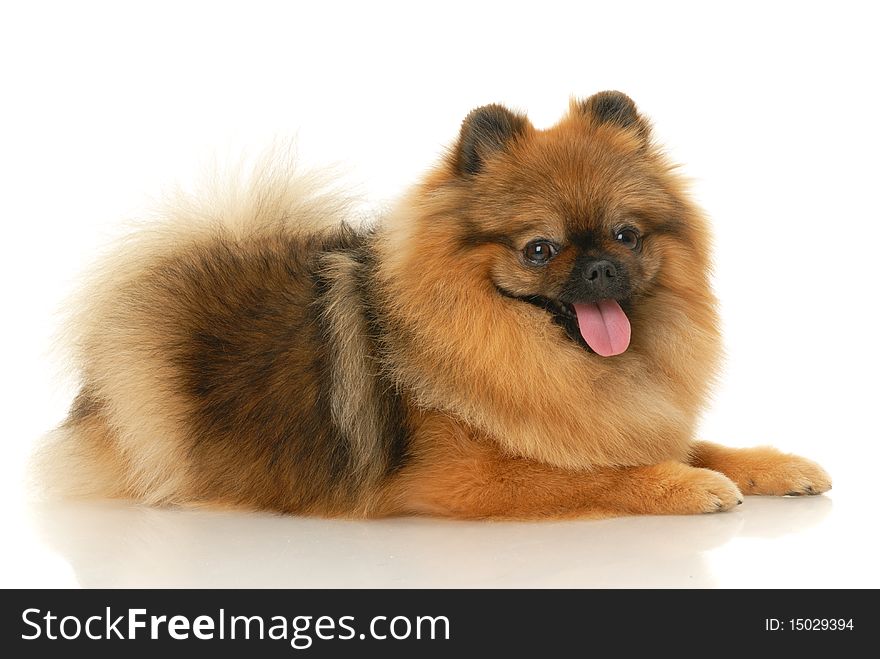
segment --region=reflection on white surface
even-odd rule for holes
[[[410,518],[375,521],[319,520],[248,513],[158,509],[117,502],[31,504],[28,515],[36,534],[35,541],[68,562],[76,579],[71,584],[86,587],[697,587],[775,585],[769,574],[790,575],[794,585],[822,585],[810,581],[810,570],[791,557],[809,553],[790,549],[816,543],[807,537],[833,510],[831,498],[750,498],[732,513],[684,517],[645,517],[592,521],[525,523],[463,522]],[[754,554],[746,566],[737,556],[736,546]]]

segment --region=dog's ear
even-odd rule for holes
[[[524,115],[516,113],[501,105],[491,104],[472,110],[463,121],[458,141],[452,153],[452,163],[456,174],[463,176],[471,176],[479,173],[483,168],[486,161],[509,146],[512,141],[526,134],[532,125]]]
[[[621,128],[632,130],[646,142],[650,137],[651,128],[649,122],[639,114],[636,105],[629,96],[617,91],[604,91],[595,94],[584,100],[572,100],[572,111],[586,116],[595,124],[612,124]]]

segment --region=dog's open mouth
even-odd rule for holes
[[[619,355],[628,348],[631,335],[631,326],[628,318],[618,301],[611,299],[600,300],[596,302],[583,302],[567,303],[537,295],[517,296],[497,287],[502,295],[531,304],[550,313],[554,321],[563,328],[568,336],[582,347],[604,357]]]

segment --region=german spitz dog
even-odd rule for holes
[[[44,445],[39,458],[54,488],[73,495],[119,497],[155,504],[240,507],[301,515],[365,517],[418,514],[466,518],[530,519],[717,512],[738,506],[746,495],[820,494],[831,488],[829,476],[813,462],[769,448],[735,449],[696,440],[694,432],[720,357],[719,321],[710,282],[709,228],[673,167],[652,139],[649,123],[622,92],[603,92],[572,102],[565,118],[548,130],[537,130],[524,115],[497,104],[476,108],[464,119],[458,139],[436,166],[377,221],[363,224],[343,198],[302,175],[268,165],[239,187],[173,204],[163,219],[126,240],[96,271],[75,303],[67,337],[81,387],[67,418]]]

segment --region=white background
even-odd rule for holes
[[[343,586],[880,586],[875,498],[878,451],[878,170],[877,22],[868,3],[751,3],[471,2],[458,3],[300,2],[5,3],[0,13],[0,220],[2,224],[2,389],[4,441],[0,473],[4,541],[0,547],[0,586],[228,585]],[[694,192],[716,226],[716,288],[722,302],[728,363],[703,425],[703,437],[738,446],[767,443],[811,456],[832,472],[835,490],[825,498],[748,500],[733,513],[689,518],[637,518],[596,522],[497,524],[409,520],[349,522],[148,509],[119,504],[32,504],[23,487],[22,466],[36,439],[62,419],[73,392],[48,354],[59,305],[100,247],[176,182],[189,186],[213,159],[225,162],[262,150],[276,139],[296,138],[301,161],[309,165],[343,164],[346,178],[378,208],[418,178],[454,137],[467,110],[491,101],[528,111],[536,126],[549,127],[564,111],[570,97],[610,88],[626,91],[655,122],[657,135],[694,183]]]

